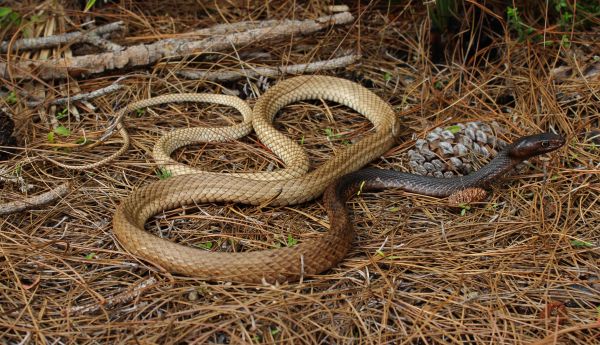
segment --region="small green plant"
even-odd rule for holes
[[[298,240],[294,238],[291,234],[288,234],[286,243],[287,247],[291,247],[297,244],[298,242]]]
[[[78,137],[80,138],[76,139],[75,144],[81,145],[85,145],[90,144],[96,141],[92,140],[85,137]]]
[[[59,125],[54,129],[52,133],[55,133],[63,137],[68,137],[71,133],[71,131],[67,128],[62,125]]]
[[[559,23],[563,31],[569,30],[573,23],[573,15],[568,5],[566,0],[555,0],[554,8],[559,15]]]
[[[471,206],[468,204],[462,203],[458,205],[461,209],[461,213],[460,211],[461,216],[465,216],[467,212],[471,209]]]
[[[329,128],[326,128],[325,131],[326,136],[330,139],[334,138],[335,135],[333,129]]]
[[[437,0],[428,3],[428,15],[431,21],[434,28],[442,32],[446,31],[448,28],[449,20],[453,17],[455,17],[458,9],[458,0]]]
[[[62,125],[58,125],[54,130],[55,133],[61,136],[66,137],[70,135],[71,133],[71,131],[67,128]]]
[[[574,239],[576,240],[571,240],[570,242],[573,247],[578,248],[594,247],[594,244],[586,241],[580,240]]]
[[[332,128],[326,128],[325,131],[325,133],[327,137],[330,141],[340,139],[342,139],[341,143],[345,145],[349,145],[350,143],[350,141],[346,139],[344,139],[344,135],[342,134],[335,134]]]
[[[88,12],[94,5],[96,2],[96,0],[87,0],[86,7],[85,5],[84,12]]]
[[[560,45],[565,48],[569,48],[570,46],[570,41],[567,35],[565,34],[564,33],[561,37],[561,40]]]
[[[507,16],[510,28],[517,32],[519,42],[525,41],[528,36],[534,32],[534,29],[523,22],[522,21],[519,16],[518,9],[515,7],[507,7]]]
[[[384,74],[384,78],[385,82],[387,82],[391,81],[393,76],[392,75],[391,73],[386,71]]]
[[[91,252],[89,253],[84,257],[89,260],[93,259],[96,255],[96,253],[95,252]]]
[[[172,172],[165,168],[160,168],[156,170],[156,174],[160,180],[164,180],[169,178],[172,176]]]
[[[48,133],[47,138],[48,142],[53,143],[55,142],[55,134],[60,135],[58,136],[66,137],[70,135],[71,131],[67,128],[61,125],[59,125],[52,131]]]
[[[487,210],[492,211],[496,210],[500,205],[498,203],[494,202],[489,204],[486,207]]]
[[[461,127],[457,125],[453,125],[445,128],[447,130],[453,134],[455,134],[461,131]]]
[[[135,112],[137,117],[141,117],[145,114],[146,110],[141,108],[140,109],[136,109]]]
[[[400,259],[400,256],[394,255],[386,255],[382,249],[377,249],[375,253],[383,258],[390,260]]]
[[[5,101],[9,104],[15,104],[17,102],[16,93],[14,91],[10,91],[6,97],[5,96]]]
[[[25,18],[21,21],[23,25],[22,26],[21,28],[22,32],[24,38],[30,38],[34,36],[34,25],[40,23],[44,22],[47,18],[46,15],[32,15],[27,18],[27,20],[24,20]]]
[[[65,107],[65,108],[56,114],[56,119],[59,120],[63,119],[67,117],[69,113],[69,111],[67,107]]]
[[[18,13],[14,11],[9,7],[0,7],[0,27],[7,27],[13,25],[19,25],[21,21],[21,15]]]
[[[213,242],[209,241],[207,242],[197,244],[197,247],[207,250],[210,250],[213,246]]]
[[[552,0],[550,3],[552,10],[546,24],[547,25],[558,25],[561,32],[570,32],[576,29],[580,29],[590,24],[594,25],[597,21],[600,14],[600,3],[596,0],[579,0],[574,2],[565,0]],[[545,37],[539,34],[532,35],[535,31],[532,27],[524,23],[521,19],[518,9],[515,7],[507,7],[506,12],[510,29],[516,32],[518,36],[518,40],[522,42],[529,39],[533,41],[538,42],[545,46],[550,46],[557,44],[564,48],[570,48],[571,44],[569,35],[564,33],[560,37],[560,41],[556,38],[543,41],[541,40]]]

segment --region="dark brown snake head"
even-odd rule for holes
[[[542,154],[556,150],[565,144],[565,138],[559,135],[552,133],[541,133],[533,135],[521,137],[511,144],[508,149],[508,155],[511,157],[523,160]]]

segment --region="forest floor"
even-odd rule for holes
[[[0,217],[0,344],[191,343],[205,344],[274,343],[305,344],[600,344],[600,147],[593,135],[600,127],[600,44],[599,17],[589,18],[593,25],[572,26],[566,31],[540,6],[523,8],[519,20],[509,20],[501,1],[492,1],[484,16],[472,2],[465,2],[464,18],[443,35],[435,33],[422,1],[381,2],[350,6],[354,20],[309,34],[259,40],[217,52],[161,59],[152,64],[94,74],[42,80],[33,69],[29,79],[3,76],[1,109],[13,117],[18,148],[1,163],[0,203],[18,200],[70,183],[69,193],[46,205]],[[112,233],[112,217],[121,200],[138,188],[160,179],[161,173],[150,154],[158,137],[176,128],[227,125],[242,119],[232,108],[209,104],[169,104],[127,113],[124,123],[131,136],[130,148],[110,164],[83,171],[65,169],[45,160],[46,156],[70,164],[90,164],[115,152],[121,143],[117,134],[104,144],[90,148],[79,145],[81,137],[97,139],[109,125],[116,111],[131,102],[162,94],[186,92],[236,93],[253,105],[258,95],[290,74],[271,78],[247,77],[230,81],[183,78],[181,69],[220,71],[296,65],[335,58],[347,54],[361,54],[358,60],[343,67],[309,73],[338,76],[358,82],[391,104],[403,123],[397,145],[369,165],[385,169],[409,171],[407,152],[435,128],[475,121],[496,124],[498,138],[510,142],[523,135],[554,130],[568,139],[562,149],[531,161],[493,187],[485,201],[460,209],[449,207],[447,201],[390,190],[362,195],[349,201],[357,236],[353,248],[341,263],[325,273],[277,285],[216,282],[169,273],[126,252]],[[22,16],[21,25],[2,29],[3,40],[76,31],[81,24],[94,19],[100,24],[123,21],[127,30],[111,40],[125,47],[169,38],[183,38],[187,32],[224,23],[270,19],[312,19],[329,14],[326,1],[219,2],[201,7],[197,1],[117,1],[84,14],[75,2],[7,1],[5,5]],[[320,199],[305,204],[282,207],[257,207],[231,203],[201,204],[166,211],[148,222],[146,230],[177,242],[210,250],[258,250],[293,245],[327,230],[328,221]],[[314,169],[373,128],[368,120],[350,109],[330,102],[306,102],[286,106],[275,119],[278,128],[305,147]],[[282,167],[280,160],[252,135],[236,141],[188,145],[171,155],[175,160],[213,172],[256,171]],[[63,56],[66,48],[0,54],[0,64]],[[93,99],[52,106],[51,100],[107,87],[117,81],[123,88]],[[42,96],[40,105],[27,104],[27,94]]]

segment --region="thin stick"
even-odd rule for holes
[[[60,98],[53,100],[48,104],[55,105],[64,105],[68,103],[79,101],[86,101],[122,89],[124,85],[116,84],[112,84],[108,86],[86,93],[81,93],[73,96]],[[42,101],[28,101],[27,105],[31,107],[37,106],[43,103]]]
[[[333,59],[302,64],[298,64],[286,66],[270,67],[251,67],[244,69],[221,71],[200,71],[186,70],[178,71],[177,74],[185,78],[192,79],[197,79],[215,81],[229,81],[244,78],[249,78],[261,76],[270,77],[276,77],[288,74],[299,74],[344,67],[353,63],[360,59],[361,55],[352,54]]]
[[[74,306],[69,309],[69,314],[74,313],[82,314],[83,313],[92,313],[98,311],[102,307],[106,308],[110,308],[115,305],[128,302],[139,296],[144,291],[158,282],[154,277],[152,277],[134,286],[129,288],[125,291],[112,296],[105,299],[104,303],[101,304],[97,303],[90,304],[82,306]]]
[[[70,190],[70,184],[66,182],[51,190],[44,193],[21,200],[0,204],[0,215],[5,215],[37,207],[52,202],[57,199],[65,196]]]
[[[0,44],[0,52],[6,53],[10,47],[11,52],[57,47],[61,45],[85,41],[88,42],[94,42],[95,39],[88,38],[92,36],[98,37],[105,34],[120,30],[124,30],[124,23],[120,21],[113,23],[107,24],[85,32],[72,32],[59,35],[54,35],[43,37],[22,39],[16,40],[13,44],[9,41],[2,41]]]

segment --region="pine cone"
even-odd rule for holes
[[[467,205],[472,203],[479,202],[483,201],[487,196],[487,192],[481,188],[476,187],[474,188],[468,188],[452,194],[448,198],[448,203],[452,206],[457,207],[461,207],[461,205]]]
[[[466,175],[484,165],[507,145],[505,141],[497,139],[491,126],[480,122],[470,122],[465,124],[461,123],[444,128],[439,127],[427,134],[425,139],[418,139],[413,150],[408,150],[409,165],[412,172],[421,175],[440,177],[451,177],[457,175]],[[491,124],[496,127],[495,123]]]

